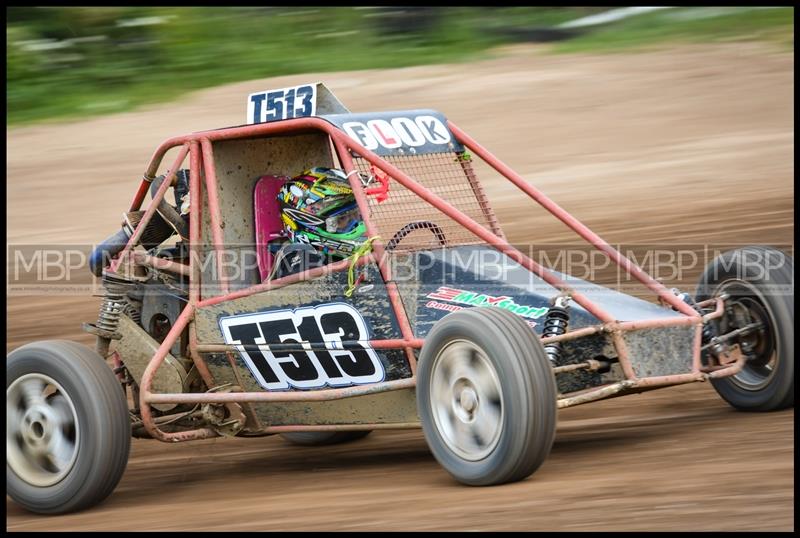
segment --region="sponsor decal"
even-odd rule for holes
[[[356,142],[379,155],[415,155],[436,153],[459,152],[464,151],[464,147],[454,136],[447,126],[447,119],[439,112],[429,109],[350,114],[332,114],[321,117],[335,125]]]
[[[426,307],[434,309],[447,311],[451,312],[458,311],[464,309],[464,307],[450,304],[442,303],[435,301],[430,301],[426,303]]]
[[[435,292],[428,294],[427,298],[436,300],[426,303],[427,307],[443,310],[447,310],[450,305],[444,304],[437,301],[447,301],[445,302],[469,306],[487,306],[501,308],[508,310],[523,317],[531,319],[536,319],[545,315],[548,311],[548,307],[538,307],[525,305],[521,305],[515,302],[511,296],[495,296],[454,288],[442,286],[438,288]]]
[[[236,345],[242,358],[261,387],[267,390],[314,389],[326,387],[339,387],[380,382],[385,378],[385,369],[375,351],[369,347],[370,332],[365,320],[355,308],[346,303],[328,303],[317,306],[225,317],[220,319],[219,323],[226,343]],[[316,344],[324,343],[326,350],[311,349],[310,341]]]
[[[303,117],[313,116],[316,111],[316,85],[302,85],[293,87],[254,93],[248,96],[247,107],[247,124],[254,124]]]
[[[396,117],[389,119],[375,119],[364,122],[358,121],[350,121],[342,123],[342,128],[348,135],[367,149],[372,151],[381,147],[387,149],[395,149],[403,146],[412,147],[419,147],[428,143],[436,145],[447,145],[452,139],[449,131],[443,122],[437,117],[430,115],[420,115],[413,117]]]

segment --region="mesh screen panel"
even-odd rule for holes
[[[368,196],[372,221],[379,231],[383,242],[388,245],[394,237],[395,251],[410,251],[430,248],[444,243],[448,246],[479,244],[482,240],[439,210],[396,181],[390,179],[389,196],[384,202],[378,202],[374,196]],[[489,231],[502,235],[495,216],[472,169],[471,162],[460,160],[457,152],[434,154],[394,156],[384,156],[385,160],[480,224]],[[358,171],[370,176],[370,163],[356,155],[353,161]]]

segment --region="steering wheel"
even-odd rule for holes
[[[428,229],[433,233],[441,246],[446,246],[447,242],[442,228],[438,225],[429,221],[414,221],[405,225],[397,232],[394,235],[386,245],[386,250],[390,251],[394,250],[403,239],[412,232],[421,229]]]

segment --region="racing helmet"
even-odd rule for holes
[[[366,228],[359,212],[352,189],[346,176],[341,170],[321,167],[316,167],[304,171],[284,184],[278,194],[282,222],[288,237],[292,242],[309,244],[323,253],[339,258],[347,257],[366,240]]]

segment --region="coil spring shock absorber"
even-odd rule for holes
[[[555,299],[553,306],[548,311],[544,323],[542,338],[546,338],[566,334],[569,320],[569,314],[567,310],[567,305],[569,298],[564,296],[560,296]],[[547,355],[553,367],[558,366],[560,362],[562,349],[561,342],[551,342],[544,346]]]
[[[671,292],[702,315],[708,312],[697,307],[693,297],[688,293],[682,292],[677,288],[671,288]],[[701,340],[703,345],[710,343],[716,336],[716,331],[710,322],[703,323]],[[721,352],[723,349],[716,345],[713,349],[717,352]]]
[[[97,322],[93,324],[83,324],[84,330],[97,336],[96,351],[103,357],[107,356],[110,340],[120,337],[117,331],[120,316],[128,304],[126,293],[136,282],[115,275],[103,273],[103,284],[105,291]]]

